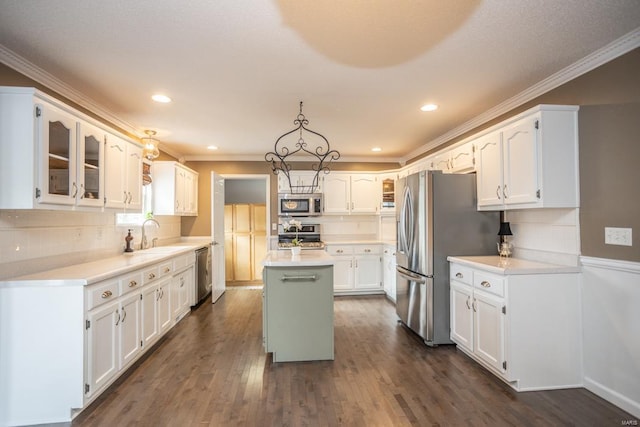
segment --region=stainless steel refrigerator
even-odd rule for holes
[[[499,212],[477,212],[476,183],[476,174],[445,174],[435,171],[423,171],[400,179],[396,187],[396,199],[399,204],[396,211],[397,233],[396,311],[401,321],[421,337],[427,345],[450,344],[449,266],[446,256],[485,255],[496,255],[497,232],[499,228]]]

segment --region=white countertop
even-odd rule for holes
[[[314,266],[333,265],[335,259],[325,251],[321,250],[302,250],[300,256],[292,256],[291,251],[287,250],[273,250],[268,252],[266,256],[262,261],[261,265],[267,267],[291,267]]]
[[[502,258],[498,256],[448,256],[448,261],[469,266],[498,274],[506,275],[527,274],[580,273],[580,268],[576,266],[571,266],[552,264],[513,258]]]
[[[190,251],[194,251],[209,244],[209,240],[190,240],[165,246],[136,251],[99,260],[55,269],[7,279],[0,281],[0,287],[24,286],[35,285],[41,286],[45,284],[49,286],[81,286],[88,285],[138,269]]]

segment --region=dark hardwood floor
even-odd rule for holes
[[[618,426],[634,417],[583,389],[517,393],[452,346],[428,347],[396,321],[395,308],[383,297],[341,297],[335,299],[335,361],[288,363],[273,364],[262,348],[262,290],[231,288],[215,305],[203,304],[171,330],[150,356],[141,361],[92,405],[76,417],[71,426],[318,426],[363,426],[448,425],[495,426],[507,425],[530,426],[566,425],[585,426]]]

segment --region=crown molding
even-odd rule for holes
[[[117,117],[114,113],[100,105],[95,101],[39,67],[18,55],[0,43],[0,62],[15,70],[29,78],[39,83],[88,110],[114,125],[122,129],[138,136],[143,134],[141,131],[131,124]]]
[[[226,161],[247,162],[254,161],[265,162],[264,155],[230,155],[209,154],[205,155],[187,155],[181,157],[186,161]],[[338,159],[331,162],[336,163],[353,162],[360,163],[394,163],[401,164],[401,158],[389,157],[343,156],[342,156]],[[304,157],[300,156],[299,158],[292,158],[291,162],[307,162],[311,163],[318,160],[308,157]],[[167,151],[162,149],[169,154]]]
[[[580,76],[634,49],[640,47],[640,27],[639,27],[607,45],[559,71],[480,115],[449,131],[408,154],[402,161],[406,162],[419,156],[500,116],[527,102]]]

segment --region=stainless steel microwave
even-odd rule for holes
[[[322,214],[322,194],[320,193],[301,194],[279,193],[278,196],[278,215],[285,217],[303,217],[318,216]]]

